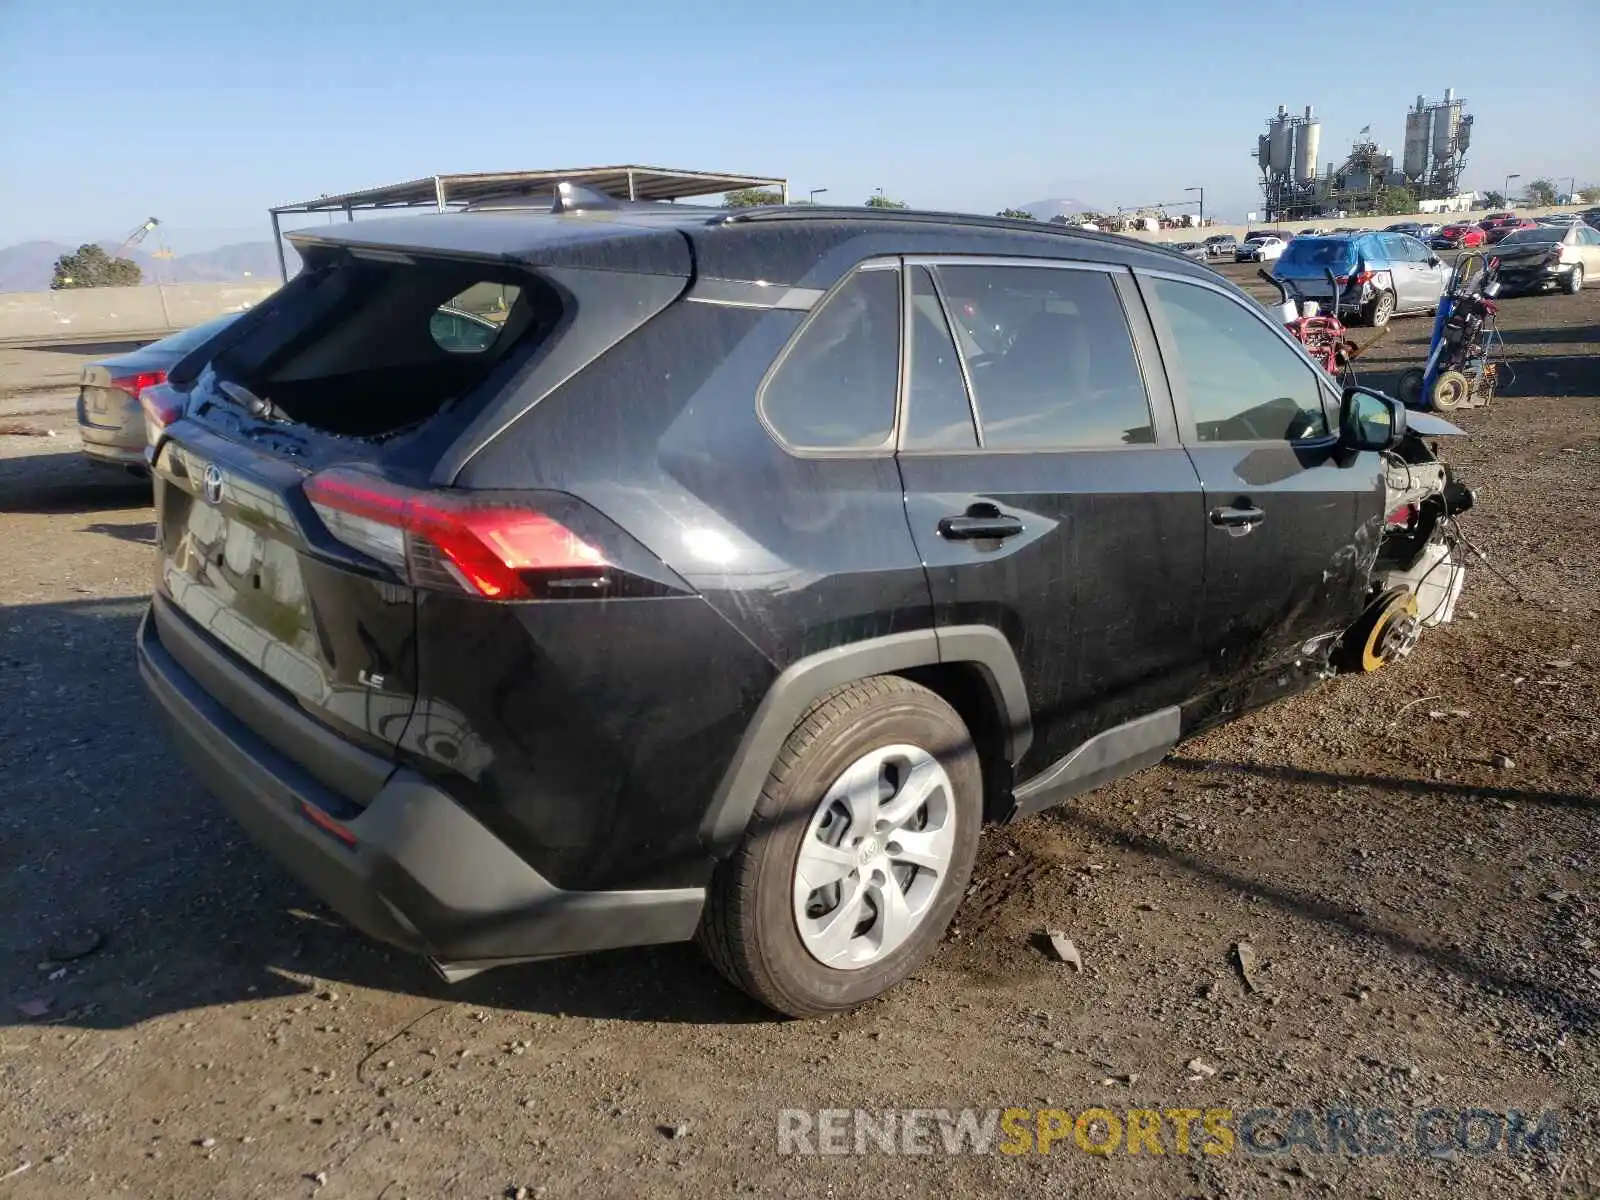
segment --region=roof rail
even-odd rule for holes
[[[987,216],[978,214],[899,208],[855,207],[807,205],[753,207],[734,211],[724,219],[724,223],[736,223],[814,219],[840,219],[951,224],[1009,231],[1042,232],[1073,237],[1096,238],[1109,236],[1049,222]]]

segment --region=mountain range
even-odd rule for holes
[[[139,265],[145,283],[235,282],[247,279],[275,280],[278,276],[278,263],[270,241],[234,243],[199,252],[159,259],[137,248],[123,254]],[[41,291],[49,289],[57,257],[77,251],[77,246],[51,241],[29,241],[0,249],[0,292]],[[285,253],[291,275],[298,269],[298,257],[291,246],[285,245]],[[104,241],[99,244],[110,254],[117,252],[117,243]]]

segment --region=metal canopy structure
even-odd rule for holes
[[[281,276],[288,282],[280,219],[285,214],[344,213],[353,222],[355,212],[430,207],[440,212],[467,208],[475,204],[551,193],[561,181],[581,185],[617,198],[638,201],[668,201],[713,195],[749,188],[780,189],[785,204],[790,199],[787,178],[679,170],[638,165],[574,168],[570,169],[437,175],[395,184],[332,195],[269,209]]]

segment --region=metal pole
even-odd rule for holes
[[[790,192],[788,180],[786,179],[782,181],[782,203],[787,206],[790,202]]]
[[[446,211],[446,191],[443,179],[436,174],[433,178],[435,187],[436,207],[438,212],[442,213]]]
[[[348,224],[354,220],[352,207],[348,203],[345,207],[345,209]]]
[[[286,259],[284,252],[278,211],[269,209],[270,218],[273,232],[273,239],[282,282],[286,284],[288,280]]]
[[[628,199],[633,202],[637,199],[636,195],[635,177],[633,172],[631,168],[627,172],[628,194]]]

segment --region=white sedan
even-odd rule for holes
[[[1276,260],[1282,256],[1286,247],[1286,242],[1280,238],[1269,236],[1260,238],[1251,238],[1239,244],[1235,251],[1235,262],[1260,262]]]

